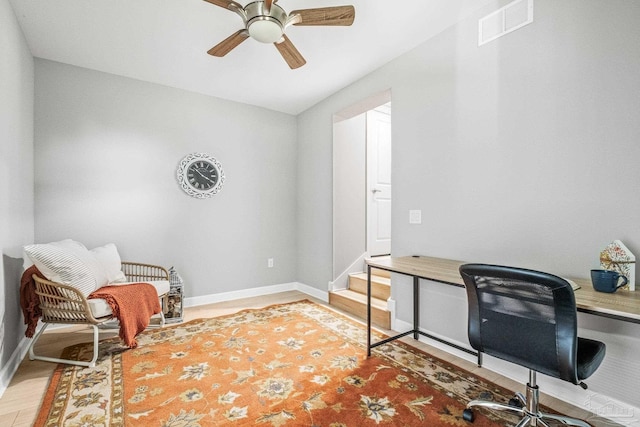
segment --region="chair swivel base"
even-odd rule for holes
[[[466,408],[463,412],[463,419],[470,422],[474,421],[474,414],[472,408],[477,407],[481,407],[495,410],[508,411],[516,414],[522,417],[515,427],[524,427],[528,426],[543,427],[551,427],[545,420],[553,420],[561,423],[565,425],[571,425],[581,427],[592,427],[584,421],[566,416],[544,413],[539,411],[539,389],[536,385],[531,386],[531,382],[527,384],[526,397],[520,393],[516,393],[515,397],[510,400],[508,405],[489,401],[474,400],[468,403]],[[533,384],[535,384],[535,371],[533,376],[530,375]]]

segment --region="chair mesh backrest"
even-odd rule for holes
[[[568,282],[556,276],[535,271],[507,267],[476,264],[461,265],[460,271],[466,286],[469,306],[469,339],[472,347],[479,351],[526,367],[542,373],[576,383],[577,320],[574,294]]]

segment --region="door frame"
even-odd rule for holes
[[[354,256],[354,261],[345,271],[336,271],[336,217],[337,219],[335,197],[336,199],[336,187],[340,184],[336,182],[335,172],[337,159],[332,155],[333,159],[332,184],[332,199],[333,203],[332,224],[332,274],[333,280],[329,282],[329,290],[345,289],[347,286],[348,274],[363,270],[362,261],[368,256],[367,249],[367,238],[366,229],[368,221],[365,213],[363,225],[365,228],[365,241],[362,242],[362,253],[360,257]],[[357,116],[371,110],[391,102],[391,90],[389,89],[371,96],[357,103],[334,114],[333,119],[334,124]],[[368,193],[365,174],[363,190]],[[331,144],[336,144],[335,139]],[[366,162],[366,157],[362,160]]]

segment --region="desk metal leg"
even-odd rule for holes
[[[419,289],[420,281],[420,277],[412,275],[413,279],[413,329],[403,333],[372,343],[372,338],[371,329],[372,325],[371,308],[371,281],[372,269],[371,265],[367,265],[367,353],[367,357],[371,357],[371,349],[377,347],[398,339],[413,334],[414,340],[419,340],[420,335],[451,346],[461,351],[477,356],[478,360],[478,366],[482,366],[482,354],[473,350],[455,344],[436,336],[420,331],[420,294]],[[387,271],[395,272],[393,269]]]
[[[415,276],[413,278],[413,303],[414,307],[413,320],[413,336],[415,340],[419,340],[419,299],[420,301],[419,292],[419,277]]]
[[[371,266],[368,265],[367,268],[367,357],[371,356]]]

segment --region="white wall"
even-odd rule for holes
[[[332,280],[336,278],[341,274],[356,260],[360,258],[366,251],[366,200],[365,196],[366,186],[366,113],[334,123],[333,150],[333,233],[334,239],[333,272]]]
[[[394,187],[393,254],[398,256],[416,253],[474,261],[494,262],[538,268],[560,274],[586,277],[602,247],[617,237],[640,255],[639,144],[640,76],[640,3],[633,0],[536,0],[535,23],[478,49],[476,18],[495,9],[490,7],[341,91],[296,118],[287,115],[88,70],[41,60],[36,61],[35,241],[46,241],[72,237],[92,247],[113,240],[121,249],[124,258],[176,266],[185,278],[189,297],[297,280],[324,291],[332,273],[332,182],[324,178],[332,158],[332,115],[390,87],[393,94],[393,173]],[[4,317],[0,353],[2,366],[21,335],[15,287],[20,246],[33,241],[33,61],[6,0],[0,0],[0,49],[7,54],[0,63],[1,193],[2,264],[0,306]],[[605,364],[591,382],[592,390],[637,403],[639,333],[637,326],[581,315],[583,334],[604,339],[610,347]],[[175,183],[175,168],[182,156],[195,151],[206,151],[220,159],[227,175],[226,187],[213,200],[199,201],[182,194]],[[425,326],[464,340],[464,317],[456,290],[435,290],[452,309],[434,319],[424,316]],[[411,312],[401,279],[393,289],[400,313]],[[423,209],[423,225],[408,225],[408,209]],[[275,259],[274,269],[265,268],[269,256]]]
[[[186,296],[195,297],[296,281],[295,205],[296,187],[296,122],[293,116],[126,78],[38,59],[36,63],[36,172],[36,241],[44,242],[67,238],[76,239],[91,248],[109,242],[116,242],[123,259],[174,266],[184,279]],[[222,191],[211,199],[199,200],[187,196],[176,183],[176,169],[182,157],[193,152],[207,152],[221,162],[226,178]],[[267,258],[274,258],[274,268],[267,268]]]
[[[482,47],[477,47],[477,19],[507,3],[501,0],[393,61],[298,116],[299,169],[313,173],[331,162],[331,114],[390,87],[393,106],[393,172],[392,255],[420,254],[471,261],[500,263],[544,270],[567,276],[587,277],[590,268],[598,264],[599,251],[613,239],[619,239],[640,256],[640,200],[637,196],[640,179],[640,124],[638,120],[640,84],[640,3],[632,0],[536,0],[534,23]],[[331,184],[320,180],[301,179],[298,192],[299,231],[298,280],[321,288],[331,273]],[[588,316],[588,322],[582,319],[583,334],[608,340],[610,357],[590,382],[591,390],[637,405],[640,398],[637,355],[640,350],[640,328]],[[442,313],[434,317],[423,314],[424,326],[465,341],[466,307],[458,290],[426,288],[423,298],[438,294]],[[402,321],[410,321],[410,288],[407,280],[394,277],[394,295]],[[422,209],[422,225],[408,224],[409,209]],[[614,372],[622,362],[634,372]]]
[[[4,390],[9,378],[20,361],[17,357],[17,347],[24,332],[19,304],[19,286],[22,263],[22,246],[33,242],[34,235],[33,206],[34,195],[33,186],[33,147],[34,87],[33,83],[34,69],[33,59],[8,0],[0,0],[0,51],[2,55],[0,63],[0,249],[3,255],[0,263],[0,395]]]

